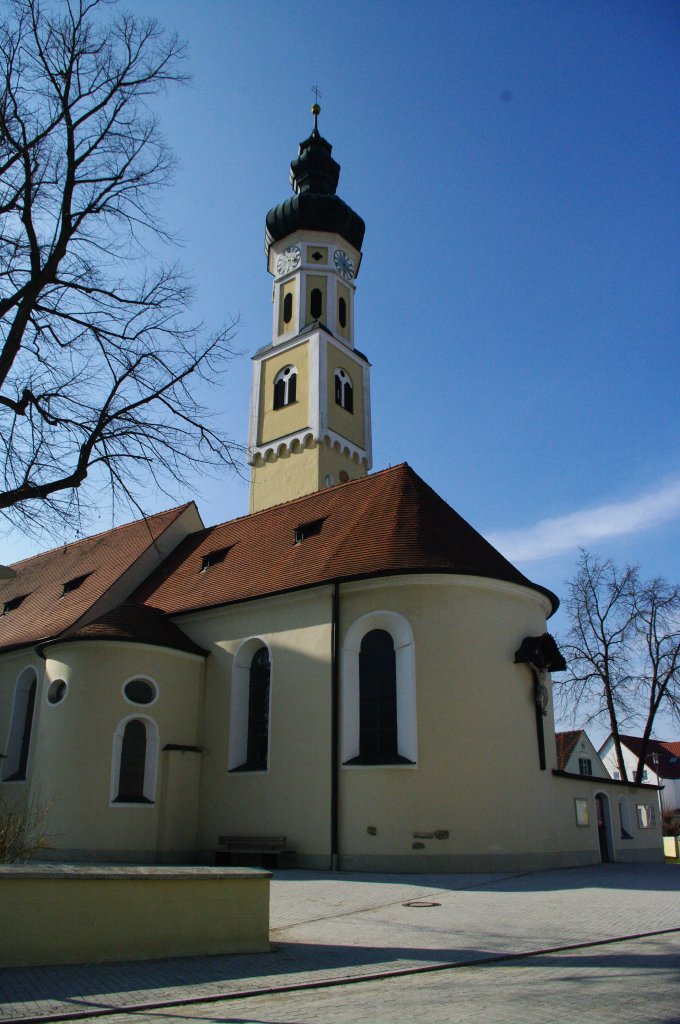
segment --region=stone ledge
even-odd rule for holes
[[[250,879],[254,877],[271,877],[271,872],[263,869],[243,867],[178,866],[168,865],[145,865],[33,863],[0,864],[0,880],[13,877],[27,879],[91,880],[95,879],[110,880],[118,879],[132,881],[137,879],[166,881],[173,880],[207,880],[212,881],[228,879],[235,880]]]

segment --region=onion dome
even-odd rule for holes
[[[361,250],[365,229],[364,222],[336,193],[341,166],[332,158],[332,146],[318,131],[317,119],[320,108],[315,103],[312,108],[315,118],[314,128],[310,136],[300,144],[298,156],[291,164],[290,179],[295,195],[276,206],[267,214],[266,225],[265,250],[267,254],[272,243],[286,237],[299,229],[332,232],[340,235],[357,250]]]

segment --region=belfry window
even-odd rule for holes
[[[296,401],[296,390],[297,372],[295,366],[287,366],[277,373],[274,382],[274,388],[273,407],[275,410],[291,404]]]
[[[344,369],[335,369],[335,403],[350,413],[353,413],[353,388],[351,379]]]
[[[285,325],[290,324],[293,314],[293,297],[292,292],[285,293],[283,304],[283,320]]]
[[[312,288],[310,295],[310,310],[311,316],[314,320],[318,320],[322,317],[323,301],[322,290],[318,288]]]
[[[20,675],[15,688],[14,698],[7,750],[2,769],[2,781],[20,781],[26,779],[37,687],[37,676],[34,670],[29,668]]]
[[[347,326],[347,305],[345,297],[340,297],[338,301],[338,320],[341,327],[344,328]]]

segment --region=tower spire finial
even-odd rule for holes
[[[322,97],[318,86],[314,85],[311,89],[315,96],[315,101],[311,108],[311,111],[314,116],[314,132],[318,132],[318,116],[321,110],[318,100]]]

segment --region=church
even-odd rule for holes
[[[337,194],[340,168],[320,131],[314,106],[314,127],[291,166],[292,195],[269,212],[265,222],[268,269],[273,279],[272,340],[254,354],[248,449],[251,475],[249,514],[206,529],[193,502],[17,562],[13,579],[0,581],[0,798],[49,808],[45,822],[51,846],[35,856],[63,861],[154,863],[287,863],[303,868],[408,872],[520,870],[616,861],[662,860],[657,788],[574,774],[557,767],[550,675],[565,664],[546,627],[558,598],[515,568],[406,464],[372,473],[370,361],[355,345],[355,291],[361,265],[365,223]]]

